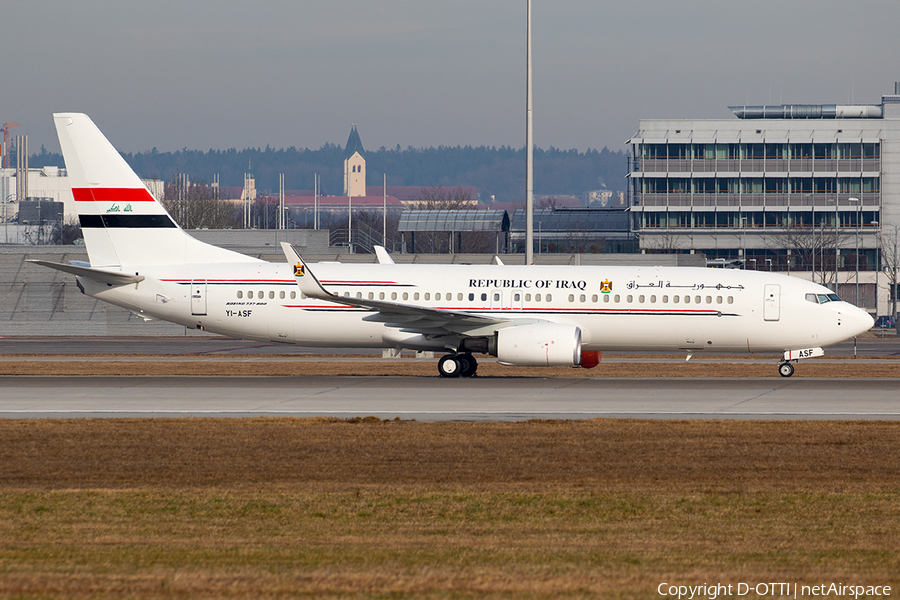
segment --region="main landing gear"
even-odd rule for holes
[[[471,354],[467,353],[449,354],[442,357],[438,363],[438,369],[441,377],[475,377],[477,368],[477,362]]]
[[[783,362],[778,365],[778,369],[779,373],[782,377],[791,377],[794,372],[794,366],[789,362]]]

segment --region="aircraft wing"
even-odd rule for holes
[[[117,271],[109,271],[85,266],[61,263],[39,260],[27,260],[30,262],[71,274],[115,286],[137,283],[144,281],[145,277],[137,275],[131,275]]]
[[[367,321],[382,322],[389,326],[427,334],[460,333],[469,333],[480,328],[512,323],[507,319],[477,315],[468,312],[427,307],[380,300],[373,300],[339,296],[326,290],[311,271],[293,246],[283,241],[281,246],[289,264],[293,265],[294,274],[301,291],[305,296],[339,304],[377,311],[373,315],[363,318]]]

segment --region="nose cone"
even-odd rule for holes
[[[843,319],[846,325],[846,329],[844,333],[848,334],[848,337],[854,337],[869,330],[874,324],[874,319],[865,311],[857,307],[848,304],[845,309],[841,311]]]

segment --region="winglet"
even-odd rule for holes
[[[499,256],[495,255],[493,258],[493,263],[496,265],[503,266],[504,264],[500,258]]]
[[[395,264],[388,252],[383,246],[375,245],[374,248],[378,264]]]
[[[334,299],[334,295],[325,290],[315,276],[309,269],[305,262],[300,255],[292,245],[286,242],[281,242],[281,246],[288,263],[293,266],[294,275],[301,292],[306,296],[326,300]]]

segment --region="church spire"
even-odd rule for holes
[[[344,155],[344,195],[357,197],[366,195],[366,188],[365,153],[355,124],[351,126],[351,130],[345,150]]]

